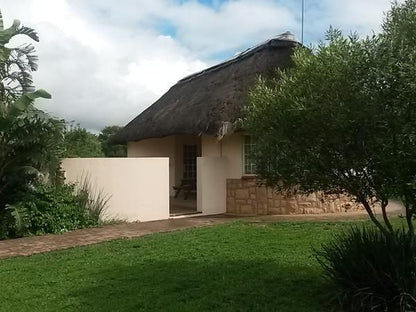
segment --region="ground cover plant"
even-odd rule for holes
[[[355,227],[344,233],[336,234],[335,239],[315,251],[325,271],[326,276],[337,286],[331,291],[333,306],[341,308],[345,311],[352,311],[356,312],[365,311],[416,311],[416,306],[415,294],[416,290],[415,278],[416,274],[416,249],[411,247],[412,237],[407,234],[405,230],[397,230],[393,235],[385,236],[375,228],[366,227],[362,228]]]
[[[19,258],[0,260],[0,278],[4,286],[0,295],[0,311],[265,311],[298,312],[330,311],[327,283],[311,249],[329,241],[337,233],[350,227],[353,223],[302,222],[292,223],[246,223],[238,222],[225,225],[152,235],[136,239],[115,241],[92,246]]]

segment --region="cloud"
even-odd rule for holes
[[[208,56],[213,53],[233,50],[237,47],[242,48],[249,42],[257,43],[282,33],[288,30],[295,32],[299,27],[294,14],[287,7],[276,5],[274,2],[257,0],[259,1],[235,1],[225,2],[215,10],[211,8],[206,7],[194,2],[186,2],[167,13],[167,16],[177,28],[177,37],[188,47],[193,50],[200,51],[201,55]]]
[[[96,132],[109,124],[123,125],[152,103],[182,77],[207,67],[207,63],[199,59],[170,37],[162,36],[146,29],[123,33],[121,28],[95,24],[92,20],[84,18],[64,0],[54,0],[52,1],[26,1],[26,13],[13,10],[13,5],[9,9],[2,4],[4,15],[16,14],[25,24],[35,28],[40,33],[40,43],[35,44],[39,58],[39,71],[33,74],[36,87],[47,89],[53,96],[52,100],[38,102],[38,107],[47,111],[60,118],[76,122]],[[10,23],[10,19],[5,21]]]
[[[310,1],[306,0],[307,4],[307,11],[305,19],[305,34],[308,41],[313,43],[324,39],[325,32],[332,26],[341,30],[346,34],[356,32],[362,36],[370,35],[374,32],[379,32],[381,23],[384,17],[384,13],[388,11],[391,4],[391,0],[352,0],[344,1],[322,0],[314,0]]]
[[[231,56],[235,53],[288,30],[300,34],[300,1],[266,0],[199,1],[191,0],[126,0],[115,2],[111,0],[0,0],[0,6],[7,25],[11,24],[11,18],[18,18],[39,32],[40,40],[36,47],[39,58],[39,71],[34,74],[35,86],[48,90],[53,96],[52,100],[39,102],[39,106],[59,117],[78,122],[83,126],[95,131],[112,124],[123,125],[151,104],[181,78]],[[356,30],[361,34],[369,34],[372,29],[377,30],[385,10],[389,8],[390,0],[354,0],[344,1],[322,0],[306,0],[305,37],[308,43],[324,39],[325,32],[331,24],[347,32]],[[20,37],[13,44],[17,44],[28,39]]]

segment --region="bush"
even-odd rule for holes
[[[79,187],[72,185],[63,185],[55,186],[37,185],[28,191],[21,194],[19,201],[12,205],[7,206],[3,219],[3,229],[5,237],[15,237],[40,234],[65,232],[81,228],[99,225],[101,216],[106,206],[107,201],[104,197],[98,198],[94,198],[88,188],[88,184],[84,183]]]
[[[335,285],[334,291],[335,293],[334,300],[337,300],[345,311],[416,311],[416,250],[412,243],[413,239],[404,229],[395,232],[388,238],[375,228],[352,228],[349,232],[338,236],[331,242],[324,245],[321,250],[315,251],[319,262],[321,263],[327,276]]]

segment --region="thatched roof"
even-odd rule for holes
[[[261,75],[266,76],[274,72],[277,67],[286,69],[290,64],[290,59],[293,49],[298,43],[293,39],[293,35],[286,33],[243,52],[229,60],[182,79],[152,105],[126,125],[113,139],[113,143],[124,143],[130,141],[137,141],[149,138],[156,138],[179,134],[198,135],[203,134],[217,136],[222,135],[226,128],[240,117],[243,106],[247,104],[247,98],[248,92],[253,86],[257,77]]]

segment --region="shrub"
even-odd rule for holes
[[[372,228],[353,228],[347,233],[338,236],[332,241],[324,245],[321,250],[315,252],[327,276],[335,284],[334,293],[334,300],[338,301],[345,311],[416,311],[416,250],[414,246],[412,237],[403,229],[396,231],[390,236],[386,236],[376,229]]]
[[[107,205],[109,198],[102,190],[95,190],[88,176],[86,176],[81,179],[81,183],[77,185],[75,189],[75,193],[79,196],[80,200],[80,207],[82,211],[86,211],[88,215],[89,220],[95,224],[99,223],[104,212],[107,207]]]
[[[38,185],[20,195],[19,201],[12,205],[7,206],[3,219],[3,236],[10,237],[17,237],[22,236],[64,232],[86,227],[95,226],[100,224],[100,218],[106,206],[107,202],[106,198],[102,196],[98,200],[91,194],[86,183],[78,189],[74,184],[56,186]]]

